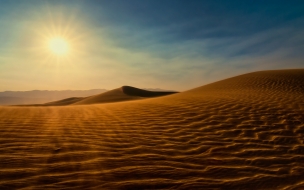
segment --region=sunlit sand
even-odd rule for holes
[[[0,106],[0,189],[301,189],[304,184],[304,69],[292,70],[263,71],[246,74],[230,78],[180,93],[152,95],[147,91],[125,86],[99,95],[83,98],[74,98],[53,102],[43,106]]]

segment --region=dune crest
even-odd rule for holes
[[[123,86],[120,88],[122,91],[122,92],[130,96],[147,97],[154,97],[168,95],[176,93],[177,92],[167,91],[150,91],[137,88],[129,86]]]
[[[22,107],[0,107],[0,189],[181,189],[270,189],[296,190],[304,188],[304,79],[304,69],[291,70],[265,71],[250,73],[230,78],[184,92],[156,98],[149,98],[138,101],[128,101],[109,104],[90,104],[105,100],[110,101],[137,99],[150,95],[147,91],[126,86],[101,94],[80,100],[82,106]]]

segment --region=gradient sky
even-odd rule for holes
[[[304,68],[304,0],[283,1],[239,0],[131,0],[80,0],[52,0],[48,1],[38,0],[0,0],[0,91],[11,90],[15,91],[32,90],[94,89],[99,88],[111,89],[126,85],[135,86],[141,88],[158,88],[183,91],[235,75],[253,71],[275,69]],[[53,55],[47,48],[47,41],[53,36],[61,36],[68,41],[70,48],[69,54],[59,58]]]

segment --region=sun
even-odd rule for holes
[[[67,41],[63,38],[59,37],[54,37],[49,40],[49,48],[52,52],[53,53],[58,56],[66,55],[67,54],[69,49],[69,45]]]

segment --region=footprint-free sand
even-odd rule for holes
[[[89,99],[88,104],[81,98],[81,105],[55,106],[4,106],[0,107],[0,189],[196,189],[304,189],[304,69],[291,70],[263,71],[246,74],[220,81],[188,91],[160,97],[99,104],[100,97],[96,103],[94,98]]]

